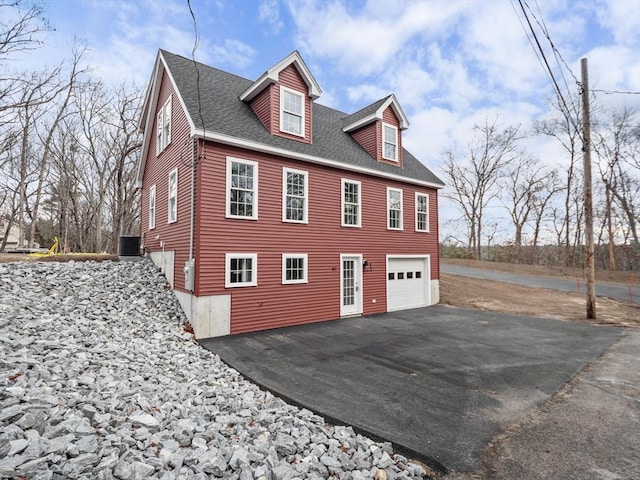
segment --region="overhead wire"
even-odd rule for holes
[[[574,96],[565,76],[563,66],[571,75],[580,92],[582,91],[582,82],[578,80],[578,79],[560,52],[556,47],[551,37],[540,8],[538,0],[534,0],[539,13],[540,19],[538,19],[525,0],[525,4],[536,22],[542,30],[552,49],[562,79],[569,96],[569,102],[573,108],[576,118],[580,118],[580,110],[574,100]]]
[[[198,113],[203,132],[203,150],[201,155],[204,159],[204,138],[206,135],[206,127],[203,116],[202,107],[200,81],[200,70],[198,66],[198,63],[195,58],[195,54],[200,44],[200,36],[195,15],[191,5],[191,0],[186,0],[193,23],[194,35],[194,44],[192,48],[192,61],[196,74],[196,88],[198,109]],[[196,162],[200,160],[200,154],[195,158]]]
[[[582,135],[578,126],[569,108],[551,67],[533,26],[530,20],[522,0],[518,0],[521,9],[530,31],[535,41],[534,51],[539,52],[542,58],[543,64],[543,68],[550,78],[556,94],[560,103],[560,109],[569,120],[571,124],[574,128],[577,135],[582,139]],[[525,28],[525,33],[528,37],[528,33]]]
[[[640,91],[626,91],[612,90],[594,89],[590,89],[591,93],[592,92],[602,93],[607,95],[616,94],[636,95],[640,95]]]

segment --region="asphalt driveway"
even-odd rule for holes
[[[254,382],[292,402],[319,413],[335,423],[351,425],[362,433],[393,442],[396,448],[440,470],[472,471],[478,468],[480,454],[489,440],[505,426],[547,399],[624,334],[622,328],[597,326],[439,306],[212,339],[201,340],[201,344]]]

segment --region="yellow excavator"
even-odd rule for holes
[[[54,242],[47,252],[43,252],[43,253],[38,252],[30,253],[29,256],[36,257],[44,257],[58,255],[61,253],[58,251],[59,247],[59,239],[56,235],[54,238]]]

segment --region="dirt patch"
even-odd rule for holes
[[[504,313],[561,319],[567,321],[602,324],[607,325],[636,326],[640,325],[640,306],[625,302],[599,297],[596,303],[597,321],[586,319],[586,302],[584,294],[534,288],[487,280],[441,273],[440,282],[440,302],[449,305]],[[509,271],[524,273],[516,269]]]
[[[107,261],[118,261],[119,259],[118,255],[102,254],[70,254],[46,256],[32,256],[25,254],[16,254],[2,253],[0,256],[0,263],[15,262],[64,262],[75,261],[79,262],[92,261],[100,262]]]
[[[441,259],[442,264],[446,264],[485,269],[536,276],[549,277],[557,277],[584,281],[584,270],[579,268],[516,264],[460,259]],[[596,280],[600,282],[640,285],[640,273],[636,272],[623,271],[596,270]]]

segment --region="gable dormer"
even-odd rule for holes
[[[394,94],[392,94],[362,109],[346,118],[344,124],[343,131],[350,134],[370,155],[378,161],[402,167],[403,163],[402,152],[402,131],[408,128],[409,124],[408,120]]]
[[[307,143],[312,143],[312,123],[313,101],[321,95],[321,89],[312,75],[298,52],[295,51],[269,69],[244,92],[240,96],[240,100],[248,103],[266,128],[271,134]]]

